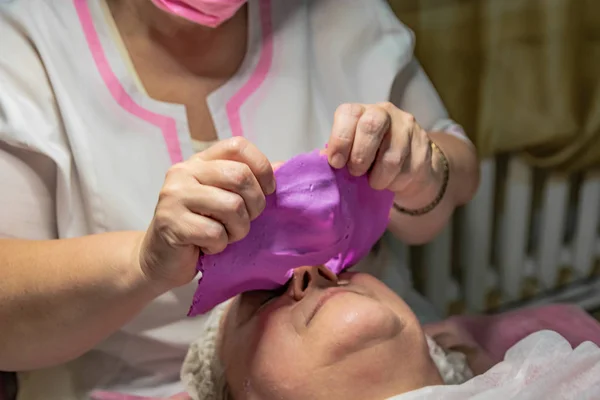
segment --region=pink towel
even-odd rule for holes
[[[531,334],[543,330],[549,330],[557,332],[567,340],[573,348],[586,341],[591,341],[600,347],[600,324],[577,305],[563,304],[555,304],[546,306],[526,308],[494,315],[484,316],[455,316],[438,323],[429,324],[424,327],[425,332],[431,336],[445,349],[467,350],[470,365],[475,364],[474,372],[479,374],[484,372],[490,367],[501,361],[508,349]]]

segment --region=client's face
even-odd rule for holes
[[[382,399],[429,385],[442,384],[435,366],[429,356],[427,344],[419,323],[405,302],[378,280],[366,274],[344,273],[339,281],[325,269],[311,267],[296,270],[293,278],[287,287],[277,292],[260,291],[243,294],[234,301],[224,320],[220,355],[234,399],[286,399],[345,399]]]

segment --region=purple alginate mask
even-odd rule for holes
[[[288,161],[275,171],[277,186],[276,192],[266,198],[266,207],[260,216],[252,222],[249,234],[242,240],[232,244],[219,254],[201,256],[196,269],[203,274],[197,289],[188,315],[193,316],[207,312],[217,305],[241,293],[256,290],[271,290],[282,286],[291,278],[293,269],[303,266],[325,265],[328,269],[337,274],[354,265],[367,254],[384,232],[388,224],[394,194],[388,190],[376,191],[370,187],[367,176],[353,177],[346,168],[337,170],[330,167],[326,156],[316,151],[300,155]]]

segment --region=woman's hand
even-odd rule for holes
[[[219,143],[207,150],[194,156],[189,160],[171,167],[166,176],[152,222],[139,247],[138,257],[141,270],[150,279],[159,283],[166,290],[189,282],[196,274],[196,265],[200,252],[211,254],[223,251],[228,244],[241,240],[248,234],[251,221],[259,216],[266,204],[265,196],[275,192],[275,181],[271,165],[266,157],[253,145],[242,138],[234,138]]]
[[[441,186],[442,176],[441,170],[433,158],[431,142],[427,132],[419,126],[412,115],[401,110],[390,103],[381,103],[376,105],[358,104],[344,104],[337,109],[331,134],[326,152],[331,166],[335,168],[341,168],[347,165],[351,174],[355,176],[360,176],[368,173],[371,186],[378,190],[387,189],[396,193],[396,201],[404,207],[411,208],[424,207],[435,198]]]

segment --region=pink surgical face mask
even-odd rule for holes
[[[246,0],[151,0],[156,6],[165,11],[172,14],[186,19],[198,24],[211,27],[217,27],[230,18],[248,1]]]

